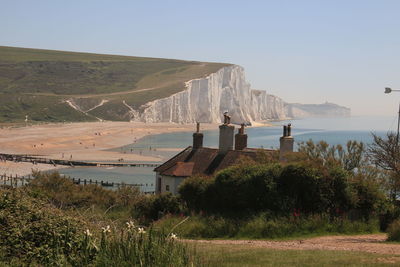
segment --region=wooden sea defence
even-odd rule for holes
[[[108,162],[107,163],[101,162],[95,162],[77,161],[69,160],[51,159],[39,157],[28,155],[8,154],[0,153],[0,160],[5,160],[17,162],[29,162],[33,164],[44,163],[42,164],[62,165],[75,167],[73,166],[86,166],[109,167],[152,167],[154,168],[159,166],[161,164],[149,163],[128,163],[120,162],[116,163]]]

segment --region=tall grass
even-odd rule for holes
[[[192,264],[199,265],[200,263],[199,259],[195,257],[194,251],[190,249],[186,245],[176,241],[172,236],[149,229],[148,232],[138,231],[122,231],[113,235],[103,233],[99,242],[99,248],[94,263],[97,266],[109,266],[113,265],[120,266],[188,266]]]
[[[371,233],[379,231],[378,220],[370,220],[369,222],[359,221],[353,221],[341,218],[332,220],[327,215],[317,215],[298,218],[292,217],[272,217],[265,214],[260,214],[247,219],[233,219],[215,216],[192,216],[184,223],[174,230],[181,236],[187,238],[272,238],[284,238],[321,235],[330,234],[348,234]],[[154,227],[167,231],[182,218],[174,216],[168,216],[154,223]]]

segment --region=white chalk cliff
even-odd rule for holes
[[[256,91],[250,89],[250,84],[245,80],[244,69],[236,65],[231,65],[223,68],[216,72],[204,78],[191,80],[186,83],[186,90],[183,91],[166,98],[156,100],[148,103],[141,108],[143,111],[140,116],[132,119],[148,122],[171,122],[184,123],[203,122],[218,123],[222,121],[223,117],[223,112],[228,111],[231,117],[231,123],[239,123],[256,121],[270,119],[281,119],[285,118],[285,113],[284,102],[275,96],[269,95],[264,91]]]
[[[259,121],[277,119],[284,119],[292,116],[296,113],[300,113],[301,105],[292,108],[280,98],[260,90],[252,90],[249,83],[245,79],[244,69],[236,65],[232,65],[223,68],[218,71],[203,78],[195,79],[186,82],[186,89],[169,97],[155,100],[144,105],[139,109],[143,111],[139,113],[131,112],[131,120],[135,121],[154,122],[165,122],[188,123],[198,122],[219,123],[223,120],[223,113],[228,110],[232,123],[251,123],[255,121]],[[308,116],[312,112],[307,112]]]

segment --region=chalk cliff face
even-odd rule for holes
[[[223,113],[228,110],[232,123],[251,123],[255,121],[272,120],[280,120],[289,118],[304,117],[327,114],[341,115],[349,115],[350,110],[334,104],[310,105],[293,104],[285,103],[281,98],[268,94],[264,91],[250,89],[250,84],[246,81],[243,67],[232,65],[223,68],[215,73],[203,78],[191,80],[186,83],[186,90],[162,99],[155,100],[144,105],[139,109],[143,112],[130,112],[132,121],[190,123],[197,122],[220,123],[223,119]]]
[[[244,71],[242,67],[236,65],[232,65],[221,69],[217,72],[203,78],[191,80],[186,83],[186,90],[175,94],[168,97],[150,102],[141,108],[144,112],[132,119],[148,122],[171,122],[184,123],[203,122],[218,123],[222,121],[224,112],[228,110],[232,123],[249,123],[256,121],[271,119],[282,119],[286,118],[284,101],[277,97],[268,94],[264,91],[251,90],[250,85],[245,79]]]

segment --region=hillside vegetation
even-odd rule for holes
[[[90,121],[102,119],[107,120],[128,120],[130,108],[139,109],[141,105],[156,99],[167,97],[184,89],[184,82],[192,79],[204,77],[227,65],[220,63],[209,63],[168,59],[107,55],[9,47],[0,46],[0,122],[23,122],[26,114],[31,121]],[[75,103],[79,103],[79,108],[73,108]]]

